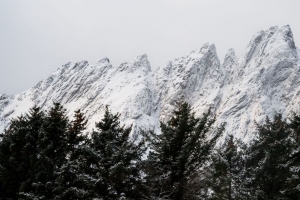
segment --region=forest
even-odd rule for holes
[[[140,130],[138,138],[132,138],[130,134],[132,129],[121,125],[120,114],[111,112],[107,106],[103,118],[97,122],[92,132],[86,133],[87,120],[80,110],[74,112],[73,118],[67,117],[65,108],[60,103],[54,103],[50,109],[45,111],[37,106],[32,107],[27,113],[11,120],[11,124],[0,136],[0,200],[14,199],[39,200],[49,199],[60,200],[76,200],[83,199],[106,200],[130,199],[161,200],[235,200],[239,199],[250,200],[296,200],[300,198],[300,115],[294,114],[292,118],[286,119],[279,113],[274,116],[270,116],[261,124],[256,123],[256,130],[254,139],[247,144],[237,139],[232,135],[227,135],[225,141],[219,141],[225,129],[225,124],[218,126],[214,123],[217,119],[210,110],[198,118],[188,103],[181,101],[176,103],[175,108],[169,120],[160,124],[161,134],[146,130]]]

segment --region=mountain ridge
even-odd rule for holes
[[[112,66],[108,58],[104,58],[91,65],[86,61],[74,63],[66,63],[46,79],[41,81],[33,87],[19,94],[10,96],[0,93],[0,131],[7,127],[10,119],[28,111],[30,107],[36,104],[44,109],[49,108],[54,100],[63,104],[68,111],[69,116],[73,116],[73,111],[80,108],[85,114],[89,121],[88,128],[91,132],[95,122],[99,121],[103,115],[105,106],[109,104],[111,111],[121,113],[121,119],[127,127],[133,123],[133,134],[138,133],[139,128],[152,130],[159,132],[159,121],[166,121],[174,108],[174,103],[181,98],[191,104],[198,117],[210,107],[217,117],[217,125],[226,121],[226,134],[232,133],[245,141],[249,141],[253,136],[255,129],[254,119],[259,123],[267,116],[271,117],[277,112],[283,113],[284,117],[289,117],[292,111],[298,112],[300,107],[300,50],[296,47],[290,27],[288,25],[281,27],[272,27],[266,31],[261,31],[252,37],[245,51],[241,56],[236,57],[234,49],[229,49],[221,65],[214,43],[208,43],[186,55],[175,59],[165,66],[152,71],[151,67],[146,54],[141,55],[116,67]]]

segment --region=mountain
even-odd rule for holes
[[[171,61],[165,66],[152,71],[146,55],[142,55],[135,58],[131,62],[124,63],[117,67],[112,66],[108,58],[104,58],[93,64],[84,61],[76,63],[68,63],[59,68],[50,76],[25,92],[12,96],[0,94],[0,132],[8,126],[10,119],[28,111],[30,107],[36,104],[44,109],[49,108],[54,100],[61,103],[68,109],[68,115],[72,116],[74,110],[81,109],[89,119],[88,131],[91,131],[95,123],[100,120],[104,113],[104,109],[107,104],[113,112],[120,112],[122,120],[126,126],[133,125],[133,134],[138,133],[139,128],[153,130],[159,132],[159,120],[166,121],[174,108],[174,102],[179,99],[183,99],[192,105],[197,116],[199,116],[210,107],[217,117],[217,125],[226,121],[226,133],[234,134],[245,141],[251,139],[255,130],[255,121],[260,122],[267,116],[271,117],[277,112],[281,112],[285,117],[289,117],[293,111],[300,112],[300,51],[295,45],[291,28],[287,25],[282,27],[272,27],[268,30],[258,32],[251,40],[242,56],[237,57],[233,48],[228,51],[222,65],[217,55],[215,45],[211,43],[204,44],[202,48],[194,51],[187,55]]]
[[[272,27],[268,30],[258,32],[251,40],[247,47],[245,52],[240,58],[236,58],[233,50],[230,50],[225,57],[224,66],[226,69],[226,80],[224,85],[222,98],[218,112],[219,120],[227,123],[227,132],[234,133],[240,133],[239,137],[251,139],[254,134],[247,134],[255,131],[255,125],[254,120],[261,122],[266,116],[273,117],[276,112],[282,113],[284,117],[290,116],[293,111],[299,112],[300,104],[299,91],[300,93],[300,51],[296,48],[291,30],[289,26],[285,26],[280,28],[276,27]]]

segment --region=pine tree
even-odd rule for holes
[[[249,147],[246,152],[246,175],[245,183],[248,187],[249,191],[249,198],[254,199],[293,199],[287,197],[290,190],[288,181],[291,177],[291,166],[292,168],[291,156],[295,148],[294,140],[290,137],[292,133],[288,123],[282,119],[282,114],[276,114],[273,121],[266,118],[265,124],[261,125],[257,125],[258,134],[256,138],[251,142]]]
[[[95,193],[97,194],[97,198],[108,199],[138,199],[140,195],[141,176],[140,172],[141,158],[145,150],[144,143],[143,141],[136,144],[132,141],[130,139],[129,135],[132,127],[126,128],[120,125],[119,118],[120,114],[110,114],[107,106],[104,117],[96,126],[97,130],[92,133],[91,138],[91,143],[90,158],[86,159],[91,163],[92,169],[90,170],[95,181]]]
[[[155,196],[155,198],[179,200],[184,199],[197,199],[197,194],[189,195],[189,184],[197,171],[201,168],[208,159],[211,151],[223,130],[223,127],[213,132],[212,127],[215,120],[214,118],[210,118],[210,112],[205,113],[201,119],[195,118],[190,105],[185,102],[178,102],[171,118],[167,124],[161,123],[161,129],[162,133],[158,135],[150,132],[150,136],[145,135],[149,143],[150,149],[147,161],[147,166],[145,170],[147,174],[147,184],[150,189],[148,196],[152,197]]]

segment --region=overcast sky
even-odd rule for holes
[[[90,64],[104,57],[108,57],[114,66],[127,61],[141,54],[146,53],[153,69],[163,66],[169,61],[186,54],[195,49],[199,49],[205,42],[213,42],[216,46],[221,63],[228,48],[234,48],[237,55],[241,55],[253,35],[260,30],[266,30],[273,26],[281,26],[289,24],[293,32],[296,45],[300,47],[300,0],[294,0],[178,0],[48,0],[0,0],[0,93],[17,94],[33,86],[39,81],[47,77],[60,66],[67,62],[76,62],[87,59]]]

